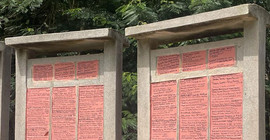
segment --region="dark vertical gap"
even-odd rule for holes
[[[265,113],[266,111],[265,115],[266,123],[265,121],[266,125],[266,139],[269,140],[270,140],[270,130],[269,125],[270,125],[269,121],[270,117],[270,28],[267,28],[266,31],[266,50],[265,67],[265,71],[266,75],[265,80]]]
[[[10,109],[9,126],[9,140],[14,140],[15,132],[14,134],[15,126],[15,59],[14,50],[12,50],[12,54],[11,67],[11,81],[10,85],[11,83],[10,98]]]

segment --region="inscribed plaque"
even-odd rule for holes
[[[76,88],[74,87],[54,87],[53,89],[52,102],[52,140],[60,139],[63,140],[75,140],[76,134],[75,129],[76,131]]]
[[[78,133],[78,140],[102,140],[103,138],[103,102],[104,86],[102,85],[94,85],[92,86],[83,86],[79,87],[79,112]]]
[[[185,71],[191,71],[202,70],[206,69],[206,51],[195,51],[197,52],[192,52],[184,53],[182,56],[182,70]]]
[[[98,77],[99,67],[99,61],[97,60],[93,60],[95,61],[86,61],[78,62],[77,65],[77,78],[80,79],[87,79],[96,78]]]
[[[32,88],[27,90],[26,112],[26,140],[37,140],[35,139],[42,140],[48,140],[49,136],[49,129],[50,109],[50,88]]]
[[[235,47],[233,46],[229,46],[231,47],[225,47],[221,48],[211,49],[209,50],[208,67],[210,69],[212,69],[222,67],[226,67],[233,66],[235,63]]]
[[[151,139],[156,140],[156,139],[161,140],[176,140],[177,138],[177,82],[175,81],[165,81],[167,82],[152,83],[151,86]]]
[[[180,104],[179,111],[179,119],[180,123],[179,128],[179,136],[180,140],[207,140],[208,120],[208,82],[207,77],[202,77],[198,78],[186,79],[180,80],[179,87],[179,106]]]
[[[49,81],[53,79],[53,66],[50,64],[47,64],[43,65],[34,65],[33,67],[33,71],[32,76],[33,74],[33,80],[36,81]]]
[[[55,64],[55,79],[58,80],[74,80],[75,78],[75,64],[72,62],[68,62],[66,63],[59,63]]]
[[[180,55],[178,54],[173,54],[175,55],[171,55],[161,56],[157,57],[157,74],[159,75],[164,74],[175,73],[179,73],[180,61]]]
[[[237,74],[219,75],[215,76],[211,76],[211,88],[210,90],[211,94],[210,99],[211,97],[210,116],[210,136],[211,140],[242,140],[242,111],[243,89],[243,77],[242,73],[235,73]]]

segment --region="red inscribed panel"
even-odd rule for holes
[[[179,87],[179,103],[180,105],[179,109],[180,109],[179,115],[180,123],[179,128],[180,140],[207,140],[208,120],[208,90],[207,77],[202,77],[198,78],[186,79],[180,80]]]
[[[76,131],[76,88],[74,87],[55,87],[54,89],[53,87],[52,104],[53,102],[52,109],[52,140],[60,139],[63,140],[75,140],[76,134],[75,129]]]
[[[243,89],[243,77],[242,73],[235,73],[237,74],[219,75],[215,76],[211,76],[211,97],[210,95],[211,100],[210,113],[211,111],[210,122],[210,136],[211,140],[242,140],[242,111]]]
[[[78,62],[77,65],[77,78],[80,79],[89,79],[96,78],[98,77],[99,67],[99,61],[97,60],[93,60],[95,61],[88,61]]]
[[[53,66],[50,64],[47,64],[43,65],[33,65],[33,80],[36,81],[49,81],[53,79]]]
[[[69,62],[67,63],[59,63],[55,64],[55,79],[58,80],[74,80],[75,78],[75,64],[73,62]]]
[[[32,88],[27,90],[26,112],[26,140],[48,140],[49,136],[49,126],[50,106],[50,88]]]
[[[177,138],[177,82],[175,81],[165,81],[167,82],[152,83],[151,86],[151,139],[154,140],[176,140]]]
[[[95,85],[91,86],[83,86],[79,87],[79,113],[78,136],[78,140],[102,140],[103,138],[103,105],[104,101],[103,100],[104,90],[104,86],[102,85]]]
[[[190,71],[205,70],[206,68],[206,51],[195,51],[197,52],[192,52],[184,53],[182,56],[182,67],[183,71]]]
[[[173,54],[175,55],[171,55],[161,56],[157,57],[157,71],[158,75],[164,74],[175,73],[179,73],[180,61],[180,55],[178,54]]]
[[[209,52],[208,64],[208,68],[211,69],[223,67],[227,67],[235,65],[235,47],[233,46],[229,46],[231,47],[226,47],[214,49],[210,49]]]

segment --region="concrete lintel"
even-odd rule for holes
[[[266,24],[270,25],[270,14],[266,10],[259,6],[255,4],[243,4],[245,5],[233,6],[235,7],[226,8],[214,11],[202,13],[194,15],[172,19],[158,22],[144,25],[137,26],[126,28],[126,36],[133,37],[137,39],[141,39],[150,38],[156,40],[159,44],[172,42],[177,41],[192,39],[217,35],[242,31],[244,26],[244,21],[250,21],[255,20],[259,18],[263,18],[266,19]]]
[[[25,36],[15,37],[6,38],[5,41],[6,45],[10,46],[14,48],[21,48],[31,50],[38,52],[47,52],[68,51],[79,51],[93,49],[103,49],[104,47],[104,42],[112,40],[117,40],[121,41],[124,45],[124,46],[128,46],[128,42],[126,38],[115,30],[107,28],[106,28],[101,29],[88,30],[80,31],[75,31],[69,32],[55,33],[36,35]]]

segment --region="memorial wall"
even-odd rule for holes
[[[138,140],[251,140],[265,140],[265,60],[266,28],[270,27],[270,14],[260,6],[253,4],[245,4],[238,6],[182,17],[167,20],[143,25],[126,28],[125,32],[128,37],[135,38],[138,42],[138,66]],[[239,37],[233,39],[218,41],[220,35],[229,35],[233,36],[237,35]],[[185,45],[195,42],[198,44],[192,45]],[[206,39],[208,43],[203,43]],[[178,43],[179,47],[175,47]]]
[[[122,88],[121,84],[122,70],[122,50],[123,46],[129,46],[124,36],[111,29],[101,29],[49,34],[6,38],[6,44],[14,48],[16,53],[16,101],[15,124],[15,140],[118,140],[122,138],[121,127],[121,110]],[[69,52],[76,54],[72,56]]]
[[[192,140],[196,139],[201,140],[208,140],[208,136],[212,140],[221,140],[225,139],[232,140],[242,140],[242,126],[243,86],[243,73],[242,69],[243,49],[243,38],[230,40],[203,44],[187,46],[182,46],[174,48],[153,50],[151,52],[151,102],[151,139]]]

